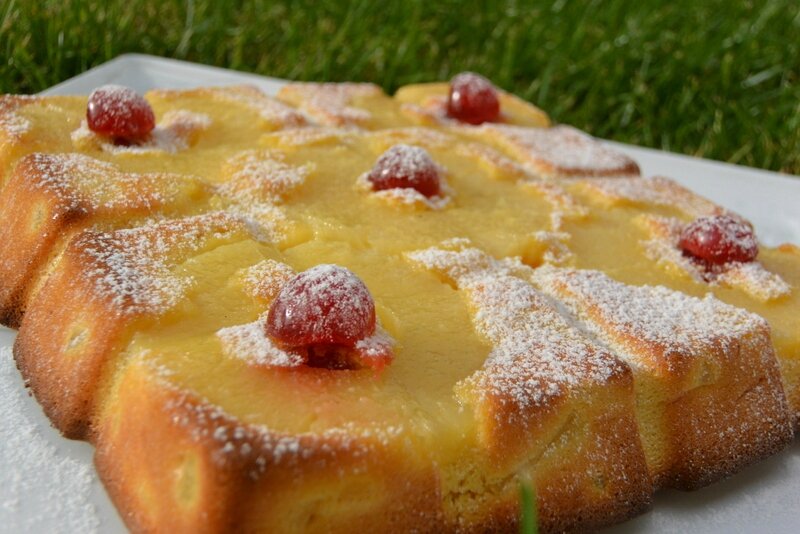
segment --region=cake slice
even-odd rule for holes
[[[722,216],[733,217],[749,228],[749,222],[665,177],[649,178],[590,178],[574,181],[566,186],[567,192],[592,215],[581,219],[569,218],[563,220],[562,230],[571,236],[566,248],[572,253],[572,267],[601,270],[619,281],[635,285],[659,285],[701,298],[709,292],[722,301],[755,313],[768,321],[783,381],[796,426],[800,421],[800,315],[793,312],[800,304],[800,269],[797,262],[800,257],[796,245],[787,244],[773,248],[758,244],[756,258],[746,262],[735,262],[713,268],[721,272],[713,275],[702,263],[692,259],[679,245],[681,232],[695,221]]]
[[[453,284],[469,304],[474,327],[492,346],[483,367],[454,386],[455,395],[473,412],[479,443],[504,476],[530,477],[538,493],[540,525],[547,531],[587,530],[625,519],[649,506],[652,484],[641,447],[634,409],[633,374],[622,361],[577,330],[539,291],[514,274],[515,265],[505,265],[460,241],[447,244],[449,248],[434,248],[409,253],[407,258],[440,276],[443,282]],[[481,512],[492,495],[486,490],[478,497],[464,496],[457,505],[462,516],[469,517]],[[514,489],[504,486],[510,507],[516,497]],[[513,528],[511,520],[505,528]],[[572,511],[564,515],[565,507]]]
[[[192,213],[204,209],[213,191],[199,179],[187,175],[160,173],[124,173],[115,165],[75,153],[59,154],[33,153],[20,160],[0,194],[0,213],[5,219],[0,231],[0,322],[17,327],[30,299],[49,272],[51,264],[74,235],[86,228],[95,227],[109,229],[134,225],[150,218]]]
[[[187,258],[204,250],[242,239],[249,234],[241,221],[224,213],[210,213],[189,218],[162,222],[135,228],[105,232],[92,230],[77,234],[52,266],[50,275],[32,298],[15,343],[14,354],[19,367],[54,426],[66,436],[75,439],[87,439],[91,433],[91,421],[103,388],[116,363],[113,358],[136,329],[149,322],[160,320],[181,302],[182,296],[192,284],[192,279],[181,275],[179,267]]]
[[[543,111],[513,95],[493,86],[487,79],[473,73],[464,73],[455,77],[449,84],[441,83],[420,84],[401,87],[394,98],[403,103],[401,110],[418,124],[450,129],[468,138],[473,137],[508,154],[537,176],[562,178],[586,176],[639,176],[639,166],[630,158],[575,128],[564,125],[551,126],[551,121]]]
[[[546,178],[565,178],[595,176],[608,176],[613,177],[638,176],[640,172],[637,164],[630,157],[604,145],[584,132],[566,125],[559,125],[548,128],[528,128],[499,124],[485,124],[476,129],[458,128],[465,134],[477,137],[488,144],[495,146],[516,158],[537,175]]]
[[[289,83],[278,92],[279,99],[297,108],[310,117],[315,124],[332,127],[375,129],[400,126],[412,123],[404,118],[400,112],[399,105],[376,85],[367,83]]]
[[[434,126],[459,124],[458,120],[449,115],[448,102],[453,84],[440,82],[409,85],[399,88],[394,98],[401,103],[401,112],[419,125]],[[474,73],[462,73],[457,80],[461,92],[474,93],[476,85],[479,92],[490,93],[489,86],[495,91],[495,116],[492,120],[508,124],[530,127],[544,128],[550,126],[551,121],[544,111],[512,94],[494,86],[486,79]],[[481,101],[486,99],[477,98]]]
[[[709,295],[701,300],[662,287],[626,286],[596,271],[576,270],[541,267],[531,277],[544,292],[566,304],[583,326],[631,366],[637,391],[637,420],[651,475],[656,485],[689,489],[705,485],[784,448],[793,439],[792,418],[786,400],[768,326],[762,318],[725,304]]]

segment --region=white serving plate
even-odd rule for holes
[[[93,448],[85,443],[65,440],[51,427],[34,400],[23,394],[22,380],[8,362],[11,353],[5,349],[0,356],[0,437],[6,439],[19,426],[25,430],[25,439],[0,441],[0,532],[52,532],[99,531],[110,533],[126,532],[124,526],[91,467]],[[786,451],[758,464],[727,480],[695,492],[662,491],[656,494],[653,511],[607,531],[616,533],[654,532],[762,533],[795,533],[800,523],[800,442],[796,440]],[[800,179],[765,171],[615,143],[609,143],[638,161],[645,175],[666,175],[719,203],[744,215],[752,221],[762,242],[772,245],[788,242],[800,243]],[[131,54],[124,55],[46,90],[42,94],[86,94],[99,85],[110,83],[128,85],[141,92],[157,87],[172,88],[250,83],[273,95],[286,81],[162,58]],[[14,332],[0,326],[0,350],[13,344]]]

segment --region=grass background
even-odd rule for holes
[[[309,0],[287,2],[174,0],[80,1],[0,0],[0,92],[36,92],[125,52],[148,53],[297,80],[361,80],[377,82],[390,92],[406,83],[445,79],[465,69],[481,72],[501,86],[544,107],[557,121],[570,123],[606,138],[800,175],[800,2],[796,0],[733,1],[651,0],[521,2],[406,0],[396,2]]]

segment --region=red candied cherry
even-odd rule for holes
[[[94,90],[89,96],[86,116],[89,129],[99,134],[122,139],[139,139],[144,137],[152,131],[155,126],[155,118],[152,108],[144,98],[128,87],[116,85],[104,85]]]
[[[393,146],[381,155],[366,178],[371,182],[374,191],[399,188],[410,188],[414,189],[426,197],[430,197],[438,195],[440,191],[440,180],[438,168],[427,151],[422,148],[409,145],[399,144]]]
[[[450,89],[447,105],[447,114],[451,117],[470,124],[476,125],[486,122],[496,121],[500,114],[500,105],[496,88],[489,80],[475,73],[465,72],[457,75],[451,80]]]
[[[266,332],[272,338],[289,346],[335,345],[351,347],[374,332],[376,323],[374,302],[365,284],[352,272],[340,266],[323,264],[297,274],[284,285],[273,302],[267,317]]]
[[[720,265],[730,262],[748,262],[754,260],[758,253],[758,245],[752,227],[744,221],[728,215],[715,215],[696,219],[683,230],[680,237],[679,246],[685,254],[705,262],[710,265]]]

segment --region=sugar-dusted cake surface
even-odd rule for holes
[[[128,526],[135,531],[337,531],[512,532],[519,527],[519,483],[534,485],[542,531],[583,531],[619,522],[645,510],[658,487],[694,489],[724,477],[787,446],[800,419],[800,251],[795,245],[761,249],[755,262],[725,264],[711,276],[680,250],[680,233],[695,218],[728,213],[667,178],[642,178],[635,162],[569,126],[552,126],[544,112],[501,90],[498,121],[473,127],[447,116],[447,84],[409,85],[392,98],[370,84],[288,84],[275,99],[248,87],[157,90],[145,95],[155,111],[156,128],[144,138],[124,143],[93,132],[85,121],[85,97],[2,97],[0,108],[0,319],[20,329],[14,350],[18,366],[53,423],[65,436],[92,441],[99,473]],[[376,329],[353,347],[366,368],[314,365],[267,334],[268,311],[295,274],[323,265],[345,266],[364,282],[375,303]],[[431,161],[440,185],[428,195],[410,187],[375,189],[372,169],[391,148],[409,169]]]

